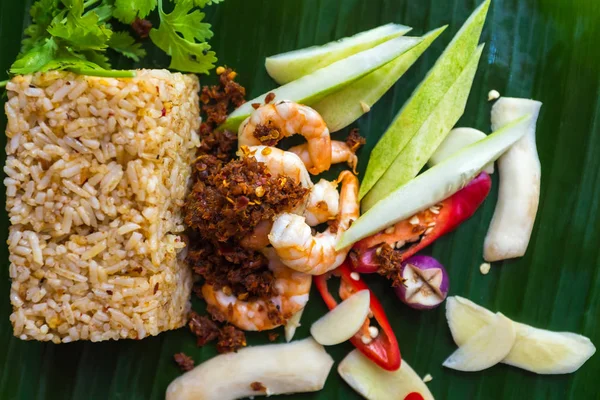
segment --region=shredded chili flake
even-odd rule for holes
[[[402,258],[400,252],[394,250],[389,244],[385,243],[380,248],[376,255],[379,266],[378,273],[391,281],[394,288],[404,284],[404,280],[400,273]]]
[[[266,392],[267,388],[260,382],[252,382],[250,385],[250,386],[253,391],[262,392]]]
[[[192,370],[194,367],[194,360],[190,357],[184,353],[178,353],[174,355],[174,360],[182,371],[185,372]]]
[[[303,201],[309,191],[293,180],[282,180],[271,175],[266,165],[257,161],[254,157],[245,157],[225,163],[213,156],[200,156],[195,164],[195,175],[197,180],[185,204],[185,221],[188,226],[196,230],[203,239],[223,243],[232,239],[238,241],[251,233],[260,221],[270,220],[280,213],[294,208]]]
[[[276,96],[275,93],[271,92],[270,92],[266,95],[265,100],[265,104],[269,104],[270,103],[274,100]]]
[[[206,283],[210,284],[217,290],[228,287],[234,295],[245,301],[258,297],[267,298],[277,294],[274,284],[274,276],[268,268],[268,261],[262,253],[245,249],[238,246],[233,247],[225,246],[216,246],[204,240],[200,240],[190,249],[187,260],[194,272],[202,277]]]
[[[191,331],[197,338],[197,346],[203,346],[212,341],[216,339],[219,335],[219,328],[216,323],[206,316],[202,316],[193,311],[190,314],[190,320],[188,325]]]
[[[279,334],[274,332],[269,332],[268,335],[268,339],[271,343],[272,342],[276,341],[279,336]]]
[[[202,105],[201,110],[206,116],[205,122],[213,128],[223,123],[226,119],[229,112],[243,104],[245,100],[244,98],[246,94],[245,88],[236,82],[234,80],[237,74],[231,68],[224,68],[219,75],[219,85],[207,86],[202,87],[200,98]]]
[[[271,124],[258,124],[253,132],[253,136],[261,142],[261,144],[268,146],[275,146],[282,138],[281,132],[276,128],[271,126]]]
[[[360,135],[359,130],[358,128],[355,128],[350,131],[348,136],[346,140],[346,143],[350,149],[354,152],[355,152],[361,147],[366,144],[366,139]]]
[[[221,329],[218,340],[217,345],[217,351],[220,353],[235,352],[241,348],[247,346],[246,338],[244,332],[238,329],[231,325],[227,325]]]

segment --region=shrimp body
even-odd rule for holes
[[[337,182],[332,182],[322,179],[312,187],[304,213],[304,217],[306,218],[306,223],[310,226],[315,226],[335,218],[339,212],[339,193],[337,189]]]
[[[346,257],[350,247],[340,250],[334,249],[341,235],[359,215],[358,186],[358,180],[350,171],[343,171],[337,180],[342,182],[342,186],[339,203],[338,225],[335,234],[330,229],[313,237],[310,226],[306,222],[305,217],[289,213],[282,213],[275,220],[269,236],[270,242],[283,264],[297,271],[315,275],[321,275],[339,266]]]
[[[331,164],[331,144],[330,133],[322,117],[313,109],[307,106],[288,101],[280,101],[276,103],[265,104],[254,111],[241,125],[238,132],[238,146],[251,146],[260,145],[261,141],[254,135],[258,125],[262,125],[279,130],[279,135],[276,140],[296,134],[304,136],[307,141],[307,150],[311,163],[310,172],[316,174],[328,170]]]
[[[346,162],[355,174],[358,162],[358,158],[353,150],[348,145],[346,142],[338,141],[331,141],[331,164],[336,164]],[[294,153],[299,156],[309,171],[314,167],[306,144],[296,145],[287,150]]]
[[[260,331],[273,329],[281,325],[294,314],[304,308],[308,301],[312,279],[311,275],[295,271],[285,266],[279,259],[273,249],[269,248],[262,251],[269,260],[269,267],[275,278],[275,287],[280,294],[269,299],[260,299],[252,301],[243,301],[232,295],[227,295],[221,290],[215,290],[212,285],[206,284],[202,287],[202,294],[207,303],[215,307],[224,314],[228,322],[243,330],[250,331]],[[268,316],[268,302],[272,302],[278,309],[283,317],[282,323],[274,323]]]

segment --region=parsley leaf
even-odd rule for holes
[[[159,0],[159,14],[161,22],[158,29],[154,28],[150,31],[150,37],[156,45],[172,57],[169,68],[177,69],[182,71],[208,74],[209,70],[213,68],[217,60],[214,52],[210,51],[210,45],[204,41],[211,37],[210,24],[201,22],[206,15],[198,10],[191,11],[194,6],[194,0],[179,0],[170,14],[166,14],[162,8],[162,0]]]
[[[93,10],[83,14],[84,9],[83,0],[61,0],[67,9],[55,16],[48,30],[50,34],[65,41],[68,45],[77,50],[98,50],[105,49],[108,45],[107,43],[110,38],[112,31],[104,24],[100,23],[99,17]]]
[[[141,43],[136,43],[134,38],[128,33],[124,31],[114,32],[110,39],[108,44],[110,48],[137,62],[146,55],[146,51],[142,47]]]
[[[113,16],[123,23],[129,24],[135,20],[135,18],[144,18],[157,7],[157,0],[115,0]]]

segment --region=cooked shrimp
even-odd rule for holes
[[[359,215],[358,186],[358,179],[349,171],[343,171],[338,178],[342,183],[339,205],[337,232],[333,232],[329,229],[312,237],[311,227],[306,223],[305,217],[289,213],[281,213],[275,220],[269,238],[270,242],[275,249],[282,262],[287,266],[295,270],[313,275],[323,274],[337,267],[345,260],[350,247],[337,251],[335,247],[341,235]]]
[[[298,214],[303,213],[306,218],[306,222],[311,226],[315,226],[333,219],[338,215],[339,207],[339,193],[337,190],[337,182],[331,182],[323,179],[313,186],[309,194],[305,209],[303,205],[291,211]],[[250,235],[245,237],[240,241],[240,245],[245,248],[255,250],[261,250],[265,248],[270,244],[268,236],[272,228],[273,222],[269,220],[260,221]]]
[[[274,175],[283,175],[291,178],[306,188],[311,188],[313,184],[306,168],[302,161],[296,154],[274,147],[258,145],[259,146],[241,146],[239,153],[242,155],[251,155],[259,162],[265,163],[270,172]]]
[[[346,162],[356,175],[356,169],[358,162],[358,158],[353,150],[348,145],[346,142],[338,141],[331,141],[331,164]],[[313,166],[311,158],[306,144],[296,145],[287,150],[294,153],[299,156],[309,171],[310,171]]]
[[[272,329],[281,325],[294,314],[305,307],[308,300],[312,279],[310,275],[295,271],[283,265],[273,249],[269,248],[262,251],[269,260],[269,269],[273,272],[275,279],[275,288],[279,291],[278,295],[267,300],[261,299],[253,301],[243,301],[232,295],[227,295],[221,290],[215,290],[210,284],[205,284],[202,288],[202,294],[207,303],[215,307],[225,315],[228,322],[243,330],[250,331],[259,331]],[[268,316],[268,301],[275,305],[284,317],[282,323],[275,323]]]
[[[332,182],[322,179],[312,187],[304,213],[304,217],[306,218],[306,223],[310,226],[315,226],[335,218],[338,214],[339,210],[339,193],[337,189],[337,181]]]
[[[322,117],[312,108],[289,101],[280,101],[274,104],[265,104],[257,109],[241,124],[238,134],[238,146],[252,146],[263,144],[254,134],[258,126],[262,125],[272,128],[278,132],[276,136],[271,138],[276,140],[299,133],[307,139],[307,152],[311,161],[310,173],[315,174],[328,170],[331,164],[331,143],[329,131]]]
[[[272,221],[266,219],[258,223],[254,229],[251,234],[245,237],[240,240],[240,245],[245,248],[258,251],[263,249],[270,245],[268,235],[272,227]]]

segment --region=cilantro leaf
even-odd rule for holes
[[[78,57],[91,62],[101,68],[106,69],[110,69],[111,67],[110,62],[107,56],[102,52],[93,50],[89,50],[81,53],[81,55],[76,54]]]
[[[13,74],[30,74],[40,70],[54,59],[57,51],[58,47],[53,38],[45,39],[44,44],[39,44],[31,48],[31,50],[26,53],[15,61],[10,68],[10,72]]]
[[[135,71],[123,70],[107,70],[90,61],[74,57],[66,57],[64,58],[56,58],[44,66],[41,70],[43,72],[50,70],[69,70],[78,74],[94,76],[113,77],[135,77]]]
[[[171,56],[170,68],[188,72],[203,73],[208,74],[209,70],[213,68],[217,60],[214,52],[210,51],[210,45],[203,41],[213,36],[209,24],[201,22],[205,15],[198,10],[190,12],[194,6],[194,0],[179,0],[170,14],[166,14],[162,9],[162,0],[159,0],[159,7],[160,25],[158,29],[154,28],[150,31],[150,37],[157,46]]]
[[[115,0],[113,16],[123,23],[129,24],[135,20],[135,18],[144,18],[157,7],[157,0]]]
[[[59,11],[59,0],[38,0],[31,6],[30,10],[30,14],[33,23],[46,27],[51,23],[53,18]]]
[[[21,49],[21,55],[29,51],[34,47],[44,45],[45,39],[50,37],[50,35],[47,31],[47,29],[55,15],[61,11],[59,7],[59,0],[38,0],[30,7],[30,14],[32,22],[24,31],[26,38],[23,39]]]
[[[216,4],[223,2],[225,0],[193,0],[194,6],[202,8],[209,5]],[[181,1],[179,0],[175,0],[175,2]]]
[[[77,50],[99,50],[107,48],[112,31],[104,24],[100,23],[99,17],[93,10],[84,14],[83,0],[61,0],[67,9],[55,16],[48,30],[50,34],[65,41],[68,45]]]
[[[142,47],[141,43],[136,43],[134,38],[128,33],[124,31],[120,31],[118,32],[114,32],[110,39],[108,44],[110,48],[137,62],[146,55],[146,51]]]
[[[97,14],[100,22],[104,22],[112,18],[114,10],[113,1],[114,0],[103,0],[100,5],[91,10]]]

